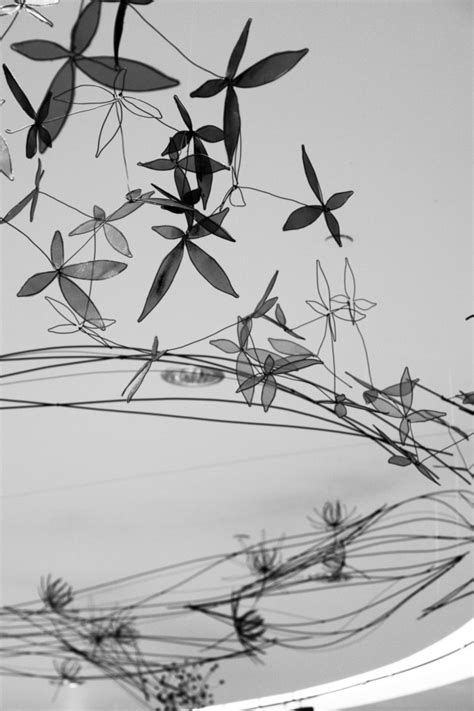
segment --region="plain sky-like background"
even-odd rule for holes
[[[471,3],[467,1],[286,1],[158,1],[141,12],[196,62],[220,74],[225,72],[229,54],[248,17],[253,19],[242,69],[274,52],[309,47],[309,53],[291,73],[271,85],[240,91],[243,145],[241,184],[312,203],[301,160],[302,142],[312,160],[326,196],[349,188],[356,192],[339,214],[342,231],[355,239],[339,250],[320,221],[298,232],[280,230],[294,204],[246,191],[247,208],[232,210],[225,222],[236,244],[209,237],[201,243],[224,267],[241,299],[216,292],[186,262],[161,305],[141,325],[136,322],[156,269],[170,244],[149,229],[152,224],[181,223],[174,215],[146,205],[121,224],[134,256],[124,274],[93,289],[103,317],[118,319],[110,338],[147,348],[157,333],[164,348],[201,337],[251,311],[274,271],[280,269],[276,290],[291,325],[313,318],[305,299],[316,299],[315,260],[320,259],[335,293],[341,292],[344,258],[348,256],[357,278],[358,295],[378,302],[363,324],[375,382],[384,387],[397,381],[406,365],[431,388],[447,394],[472,389],[472,314],[471,53]],[[236,533],[277,535],[305,530],[311,509],[336,496],[360,512],[428,491],[428,483],[413,470],[388,466],[384,453],[369,445],[322,434],[50,409],[2,413],[2,589],[4,605],[33,598],[41,575],[51,572],[78,588],[173,562],[234,548]],[[268,653],[264,666],[243,660],[220,667],[227,684],[218,691],[218,701],[286,691],[355,674],[415,652],[463,624],[473,611],[469,600],[416,622],[425,598],[369,636],[338,651],[305,653],[277,650]],[[70,118],[52,150],[44,154],[44,190],[90,214],[95,203],[110,212],[121,204],[127,188],[118,142],[111,144],[98,160],[93,157],[104,109]],[[2,228],[1,251],[2,281],[2,352],[76,342],[46,332],[58,321],[42,295],[18,300],[16,293],[29,275],[49,268],[44,258],[14,231]],[[221,122],[223,98],[191,99],[188,94],[209,77],[186,61],[129,10],[122,48],[122,55],[147,62],[181,81],[177,88],[141,96],[159,107],[166,121],[182,127],[172,96],[176,92],[192,113],[194,126]],[[63,0],[44,11],[56,24],[52,30],[26,16],[19,19],[1,47],[2,57],[37,107],[59,63],[31,61],[10,50],[10,43],[40,37],[66,45],[80,3]],[[6,679],[1,695],[4,711],[135,709],[134,702],[109,682],[62,692],[53,708],[47,683]],[[82,376],[2,383],[2,397],[72,400],[119,395],[131,374],[95,371]],[[170,177],[135,165],[159,157],[171,131],[127,116],[124,125],[131,187],[147,188],[151,180],[172,189]],[[42,197],[33,227],[24,214],[16,222],[47,250],[55,229],[61,229],[69,254],[80,244],[67,234],[84,218]],[[0,174],[2,215],[31,188],[37,161],[25,160],[24,133],[8,137],[16,179],[10,183]],[[349,324],[339,330],[336,354],[340,368],[367,378],[362,348]],[[100,30],[87,54],[111,54],[115,4],[104,3]],[[8,101],[0,110],[1,129],[23,126],[25,117],[2,80],[0,92]],[[175,390],[161,381],[157,368],[144,387],[143,394],[177,395]],[[317,349],[322,333],[320,322],[303,330],[310,346]],[[212,209],[229,186],[223,173],[218,173]],[[211,391],[218,397],[232,397],[234,383],[225,381]],[[100,258],[121,259],[101,240]],[[442,478],[445,488],[457,488],[460,483],[449,473]],[[436,428],[426,423],[427,442],[436,442]],[[418,395],[417,407],[440,407]],[[449,591],[440,586],[425,601]],[[225,161],[222,145],[211,155]],[[58,298],[56,285],[44,293]],[[199,352],[214,352],[202,343]]]

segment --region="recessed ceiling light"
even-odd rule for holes
[[[171,369],[165,370],[162,374],[162,378],[170,384],[187,387],[194,387],[207,386],[216,384],[224,379],[224,373],[218,370],[206,367],[191,366],[178,369]]]

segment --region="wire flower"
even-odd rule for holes
[[[265,632],[266,627],[263,618],[255,609],[251,609],[240,615],[239,610],[240,599],[234,596],[231,601],[231,610],[232,620],[238,640],[249,656],[253,656],[257,653],[262,651],[258,644]]]
[[[73,599],[73,594],[72,587],[60,578],[54,579],[54,581],[49,573],[45,580],[42,576],[39,591],[39,597],[48,608],[54,612],[61,613],[67,605],[71,603]]]
[[[36,9],[37,7],[41,7],[58,4],[60,0],[27,0],[14,0],[13,4],[8,4],[0,6],[0,16],[13,16],[11,21],[4,32],[0,37],[0,41],[4,39],[18,17],[20,16],[21,12],[26,12],[31,16],[50,27],[54,26],[50,20]]]
[[[122,93],[125,80],[125,70],[117,73],[113,89],[91,84],[78,85],[75,89],[59,93],[54,98],[59,101],[63,101],[69,105],[74,95],[73,104],[88,106],[93,110],[108,106],[107,112],[100,128],[95,156],[97,158],[110,145],[122,128],[124,110],[135,116],[142,118],[159,120],[163,117],[161,111],[151,103]],[[88,90],[88,95],[81,99],[84,89]],[[95,97],[91,92],[95,91]],[[79,100],[75,97],[79,94]]]
[[[76,660],[71,659],[67,659],[60,662],[54,660],[53,665],[58,675],[58,679],[52,680],[50,683],[54,685],[62,686],[66,684],[70,686],[77,686],[84,683],[79,677],[81,666]]]
[[[306,300],[306,303],[321,316],[325,318],[325,329],[321,344],[324,342],[328,329],[330,333],[332,341],[335,342],[337,337],[335,316],[336,310],[332,308],[331,303],[332,299],[330,286],[323,270],[319,258],[316,262],[316,286],[320,301]]]
[[[334,532],[343,527],[348,520],[352,517],[356,510],[355,506],[350,512],[347,511],[347,507],[338,500],[325,502],[320,512],[315,507],[313,510],[319,520],[309,517],[307,518],[315,529],[324,528]]]
[[[344,279],[344,293],[331,297],[331,302],[342,306],[343,307],[334,311],[334,315],[339,319],[351,321],[353,325],[358,321],[367,317],[364,312],[369,310],[376,306],[376,303],[363,298],[356,298],[356,283],[354,274],[347,257],[345,258]]]

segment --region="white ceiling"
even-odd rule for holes
[[[413,376],[445,394],[471,389],[472,323],[463,320],[472,310],[471,243],[469,2],[244,2],[161,2],[141,10],[183,51],[205,66],[223,73],[230,50],[248,17],[254,18],[243,67],[279,50],[308,47],[310,52],[288,76],[266,87],[241,93],[244,147],[241,183],[298,199],[311,200],[301,162],[301,143],[305,144],[326,193],[354,189],[355,195],[341,211],[341,226],[355,241],[338,250],[319,223],[299,232],[280,231],[292,205],[249,191],[246,209],[234,209],[225,222],[237,244],[212,240],[205,245],[224,266],[241,298],[237,301],[214,291],[187,264],[161,305],[142,324],[135,321],[166,245],[149,227],[175,217],[154,207],[143,207],[122,224],[135,256],[117,284],[99,285],[95,293],[104,316],[117,319],[111,338],[147,349],[157,333],[164,348],[202,337],[252,309],[274,271],[280,269],[276,291],[292,325],[313,317],[304,300],[315,298],[315,259],[320,259],[332,283],[341,285],[345,255],[350,257],[361,296],[377,302],[364,324],[375,380],[384,386],[396,382],[406,364]],[[41,575],[51,572],[79,588],[186,559],[234,548],[236,534],[279,536],[305,530],[312,509],[337,496],[361,513],[429,490],[427,482],[411,470],[388,466],[385,453],[369,444],[315,432],[53,409],[4,412],[2,418],[2,588],[5,605],[33,598]],[[467,620],[472,608],[468,600],[417,622],[424,599],[357,643],[329,652],[269,651],[265,666],[242,660],[221,666],[226,683],[217,698],[221,701],[278,692],[342,677],[390,662],[435,641]],[[45,154],[44,190],[88,212],[97,203],[109,212],[119,206],[126,191],[119,152],[111,146],[98,161],[94,157],[99,111],[70,119],[53,150]],[[17,299],[16,293],[29,275],[48,267],[13,230],[2,233],[2,352],[60,344],[61,337],[47,333],[55,318],[43,298]],[[222,96],[201,101],[188,96],[206,78],[129,13],[122,53],[150,63],[181,80],[176,92],[192,111],[196,125],[221,122]],[[118,396],[134,371],[66,370],[64,376],[15,378],[2,383],[2,397],[56,401]],[[45,9],[56,25],[53,30],[21,17],[2,46],[2,58],[37,104],[56,67],[49,63],[32,62],[10,50],[9,43],[39,37],[65,43],[78,3],[62,0],[59,6]],[[125,124],[132,187],[146,188],[151,180],[170,185],[166,177],[134,165],[158,157],[170,133],[143,132],[141,122]],[[61,691],[55,709],[138,709],[120,689],[107,682]],[[66,236],[79,222],[78,216],[42,197],[33,229],[23,216],[17,223],[47,249],[55,228]],[[51,688],[44,681],[5,680],[2,705],[9,711],[50,708]],[[2,214],[30,189],[36,165],[24,158],[24,133],[9,137],[16,177],[12,184],[2,178]],[[349,326],[338,335],[338,366],[366,378],[364,355]],[[20,126],[25,118],[2,84],[1,128]],[[115,5],[103,5],[103,24],[92,47],[110,47]],[[147,96],[171,123],[177,121],[172,89]],[[163,383],[156,367],[143,387],[143,393],[173,397],[176,389]],[[317,349],[322,331],[318,323],[303,330],[309,345]],[[212,390],[212,397],[232,397],[233,383],[226,380]],[[241,406],[237,415],[263,421],[260,413]],[[275,422],[295,423],[288,414],[267,414]],[[442,486],[455,489],[460,483],[448,472]],[[434,443],[437,428],[426,424],[425,435]],[[211,417],[223,416],[223,409],[205,409]],[[213,352],[204,342],[198,352]]]

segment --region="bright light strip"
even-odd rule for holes
[[[288,693],[211,706],[206,708],[216,711],[247,711],[266,708],[270,711],[291,711],[303,706],[312,706],[315,711],[325,711],[349,708],[399,697],[450,684],[474,676],[474,621],[472,620],[446,637],[416,653],[394,663],[360,674],[332,682]]]

